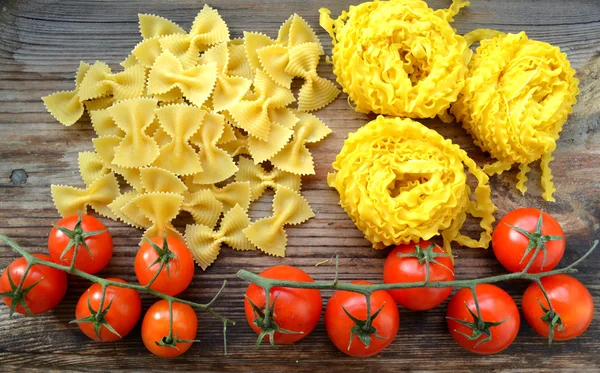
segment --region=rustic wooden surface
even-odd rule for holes
[[[185,298],[206,302],[226,278],[231,282],[216,306],[217,310],[240,322],[229,331],[229,356],[223,356],[221,326],[200,312],[199,342],[184,356],[171,360],[158,359],[146,351],[139,337],[139,326],[121,342],[100,344],[89,340],[70,322],[74,317],[74,305],[89,283],[70,278],[68,295],[57,309],[36,319],[19,317],[9,320],[6,306],[0,306],[0,370],[33,372],[68,369],[84,371],[101,370],[288,371],[466,371],[600,371],[600,316],[596,316],[588,332],[577,340],[555,343],[551,348],[523,322],[517,340],[503,353],[488,357],[472,355],[460,349],[448,334],[444,320],[445,306],[423,313],[401,311],[401,329],[393,345],[373,359],[361,360],[345,356],[330,343],[321,322],[311,336],[295,345],[273,349],[265,346],[255,353],[252,349],[255,337],[243,316],[242,295],[247,285],[233,276],[240,267],[255,271],[283,262],[303,268],[317,279],[331,279],[333,268],[327,265],[315,267],[315,263],[339,253],[342,280],[360,278],[379,282],[385,251],[375,252],[338,205],[337,193],[326,186],[326,175],[347,134],[365,123],[369,117],[351,111],[343,94],[335,103],[317,113],[335,132],[313,150],[317,166],[317,175],[304,178],[304,192],[317,215],[307,223],[289,230],[288,257],[281,259],[224,249],[217,263],[203,273],[199,269]],[[156,13],[188,27],[203,3],[189,0],[83,1],[0,0],[0,230],[34,252],[44,252],[50,224],[59,217],[52,204],[49,185],[55,183],[82,186],[76,163],[78,151],[92,150],[92,130],[87,116],[71,128],[62,127],[45,110],[40,97],[55,91],[70,88],[79,61],[103,60],[115,67],[139,40],[137,13]],[[481,26],[513,32],[524,30],[532,37],[560,46],[578,71],[582,92],[574,113],[566,124],[552,166],[558,191],[556,204],[543,202],[536,181],[530,182],[530,194],[522,197],[514,188],[515,172],[492,178],[493,201],[499,206],[498,216],[518,206],[539,206],[558,218],[569,240],[563,264],[572,261],[584,252],[598,235],[600,219],[600,82],[600,3],[596,0],[499,1],[473,0],[473,5],[456,17],[455,27],[462,33]],[[345,1],[222,0],[212,2],[228,23],[234,37],[241,36],[243,30],[262,31],[274,37],[280,24],[293,12],[301,13],[317,31],[328,52],[332,44],[324,31],[318,27],[318,7],[327,6],[336,14],[351,4]],[[116,222],[106,221],[115,240],[115,256],[102,274],[135,281],[132,264],[141,232]],[[502,273],[491,251],[457,249],[457,277],[466,278]],[[459,126],[428,121],[424,122],[462,146],[480,165],[488,161]],[[582,265],[578,278],[588,286],[597,303],[600,299],[599,252]],[[501,285],[520,303],[520,297],[527,284],[519,282]],[[266,215],[271,207],[268,199],[253,206],[253,217]],[[3,245],[0,249],[0,267],[5,267],[16,255]],[[21,168],[29,175],[24,185],[10,174]],[[449,0],[430,0],[431,7],[446,7]],[[472,235],[478,231],[475,223],[469,222],[463,230]],[[323,75],[333,78],[330,67],[322,65]],[[535,167],[530,180],[538,180],[539,172]],[[154,300],[144,295],[144,308]]]

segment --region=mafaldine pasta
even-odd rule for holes
[[[491,200],[488,177],[462,149],[436,132],[411,119],[378,117],[348,136],[333,165],[335,172],[328,175],[328,184],[337,190],[340,196],[341,205],[376,250],[387,246],[428,240],[441,233],[445,249],[450,253],[450,244],[454,241],[468,247],[487,248],[491,239],[492,225],[496,208]],[[463,235],[459,232],[468,214],[481,219],[480,225],[483,230],[478,241]],[[465,168],[477,179],[477,185],[473,192],[467,184]]]
[[[433,11],[423,0],[389,0],[364,2],[345,11],[336,19],[331,19],[329,9],[321,8],[321,26],[331,35],[333,44],[332,57],[335,76],[357,111],[413,118],[431,118],[439,115],[442,119],[449,119],[446,111],[456,99],[465,82],[467,66],[471,53],[464,38],[456,34],[450,23],[461,7],[468,6],[468,1],[454,0],[450,9]]]
[[[87,211],[88,205],[102,215],[146,231],[143,236],[161,236],[165,234],[185,240],[198,264],[205,269],[214,261],[223,244],[238,250],[260,249],[271,254],[282,256],[285,251],[285,232],[282,225],[299,223],[313,216],[308,204],[301,195],[301,175],[314,173],[313,159],[306,145],[320,141],[331,132],[323,122],[306,112],[328,105],[340,93],[334,84],[318,75],[317,68],[323,50],[316,34],[304,19],[294,13],[281,27],[276,39],[254,32],[244,33],[244,38],[231,39],[228,26],[215,9],[204,5],[188,31],[170,20],[151,14],[138,14],[141,40],[121,63],[124,71],[113,71],[106,63],[98,61],[92,64],[81,62],[73,91],[56,93],[42,98],[48,110],[61,124],[73,125],[87,110],[96,136],[93,140],[94,152],[81,152],[77,158],[85,189],[59,185],[52,185],[53,202],[63,216]],[[255,225],[247,215],[251,202],[259,199],[267,187],[276,190],[273,218],[260,220]],[[182,211],[192,216],[195,224],[187,225],[185,238],[172,223]],[[303,79],[297,100],[291,88],[293,78]],[[272,227],[274,235],[263,236]],[[251,239],[243,232],[247,228]]]
[[[491,30],[476,30],[464,36],[470,44],[480,40],[480,44],[470,63],[466,83],[451,111],[471,135],[478,146],[495,158],[496,162],[485,166],[483,170],[490,175],[503,172],[518,164],[520,170],[516,187],[525,194],[529,164],[541,159],[543,198],[548,201],[553,201],[554,188],[549,164],[563,125],[572,111],[579,91],[578,80],[565,55],[559,48],[544,42],[529,39],[525,33],[505,34]]]

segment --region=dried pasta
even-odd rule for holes
[[[178,215],[184,197],[179,194],[172,193],[153,192],[138,195],[120,209],[130,219],[135,219],[140,213],[151,222],[151,226],[145,231],[144,236],[149,237],[160,237],[166,234],[183,240],[183,237],[172,224],[172,220]],[[140,245],[145,241],[142,237]]]
[[[470,63],[466,83],[451,111],[471,135],[476,145],[496,159],[495,163],[486,165],[483,169],[488,175],[499,174],[509,169],[515,164],[519,164],[517,189],[523,193],[527,190],[525,184],[530,163],[541,159],[541,184],[543,188],[542,197],[548,201],[554,201],[553,195],[555,191],[549,164],[563,125],[572,111],[579,91],[578,80],[565,55],[560,49],[547,43],[529,39],[525,33],[505,34],[490,30],[476,30],[464,36],[470,44],[480,40],[480,45]]]
[[[79,89],[79,97],[80,101],[95,99],[110,95],[113,95],[116,100],[122,100],[136,98],[142,95],[144,88],[146,71],[143,66],[137,65],[130,67],[119,73],[113,73],[109,66],[102,62],[97,61],[89,69],[81,82]]]
[[[468,247],[487,248],[491,239],[492,225],[496,208],[491,200],[488,177],[462,149],[432,130],[410,119],[378,117],[348,136],[333,165],[335,172],[328,175],[328,185],[338,190],[342,207],[377,250],[392,245],[427,240],[441,233],[445,249],[449,252],[453,241]],[[478,241],[459,233],[467,214],[481,219],[480,225],[483,230]],[[477,180],[472,202],[470,198],[472,192],[466,181],[465,166]]]
[[[262,166],[245,157],[240,157],[238,161],[239,172],[236,175],[236,182],[248,182],[250,187],[250,200],[254,201],[260,198],[268,187],[276,191],[280,185],[284,186],[296,192],[300,192],[301,186],[301,179],[300,175],[289,173],[275,168],[270,171],[266,171]]]
[[[62,91],[46,96],[42,97],[45,106],[52,116],[65,126],[71,126],[79,120],[83,114],[85,109],[79,95],[79,89],[84,76],[90,68],[90,65],[81,61],[76,75],[75,82],[75,90],[69,91]]]
[[[86,189],[80,189],[69,186],[59,185],[51,185],[51,192],[54,203],[59,213],[64,217],[75,214],[87,212],[87,206],[91,206],[96,212],[103,216],[111,218],[116,218],[107,205],[120,195],[118,181],[113,173],[109,173],[93,181]]]
[[[117,136],[104,136],[92,139],[96,152],[102,160],[105,166],[123,177],[125,181],[135,189],[139,191],[144,190],[141,182],[140,171],[138,168],[129,168],[121,167],[113,163],[116,148],[122,140],[122,138]]]
[[[94,181],[110,172],[110,169],[107,168],[98,154],[94,152],[80,152],[78,155],[78,163],[81,177],[85,184],[87,186],[91,185]]]
[[[152,226],[152,222],[143,214],[141,210],[129,209],[129,216],[123,212],[122,208],[141,194],[137,191],[133,190],[122,194],[113,200],[108,206],[114,215],[121,221],[129,225],[137,228],[146,229],[150,228]]]
[[[184,193],[184,198],[181,209],[190,213],[192,216],[196,224],[201,224],[213,228],[220,217],[223,210],[223,203],[218,200],[214,195],[212,190],[204,189],[192,193],[188,192]]]

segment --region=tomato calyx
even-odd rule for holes
[[[540,215],[535,228],[534,232],[530,232],[520,227],[514,225],[508,224],[507,225],[524,236],[530,241],[519,263],[520,265],[530,253],[534,250],[534,257],[541,250],[543,254],[543,260],[540,268],[543,269],[547,256],[547,252],[546,243],[552,241],[563,240],[563,236],[545,235],[542,234],[543,214],[540,210]],[[534,258],[529,262],[533,262]]]
[[[281,328],[274,320],[274,306],[279,294],[277,294],[271,304],[263,310],[259,307],[247,296],[245,296],[252,308],[255,315],[254,324],[261,329],[254,347],[257,350],[264,339],[268,335],[271,346],[275,347],[274,338],[275,332],[286,334],[304,334],[304,332],[293,331]]]
[[[496,326],[500,325],[507,321],[509,317],[497,322],[492,322],[484,321],[483,318],[474,313],[468,306],[466,301],[464,303],[474,322],[470,322],[452,317],[447,317],[447,318],[467,327],[472,330],[472,334],[470,335],[458,330],[455,331],[466,338],[470,341],[474,341],[484,336],[486,337],[479,340],[472,348],[476,348],[481,345],[492,340],[492,334],[490,328]],[[475,303],[476,301],[476,296],[474,295]],[[478,314],[480,313],[478,308]]]
[[[67,236],[70,240],[68,244],[62,252],[59,258],[63,260],[64,256],[69,252],[71,248],[74,248],[72,261],[71,262],[71,268],[74,268],[75,262],[79,247],[82,246],[85,248],[89,255],[92,260],[94,259],[90,249],[84,239],[94,236],[107,232],[107,230],[93,231],[89,232],[85,232],[82,226],[82,216],[81,211],[78,215],[77,222],[72,230],[62,226],[52,225],[57,229]]]
[[[360,340],[367,349],[369,348],[372,340],[372,336],[373,336],[379,339],[385,340],[389,339],[379,335],[377,329],[371,324],[374,320],[380,313],[385,305],[385,301],[381,306],[376,312],[369,316],[364,320],[355,317],[347,311],[343,305],[342,308],[346,314],[355,324],[350,331],[350,341],[348,345],[347,349],[350,350],[355,336]]]
[[[178,258],[174,252],[169,249],[166,231],[163,236],[163,241],[162,248],[159,246],[152,240],[145,237],[146,239],[157,254],[156,260],[149,265],[148,269],[152,267],[156,264],[160,264],[160,268],[156,272],[154,278],[150,280],[146,286],[149,287],[151,285],[163,268],[166,268],[167,277],[170,277],[170,271],[171,263],[174,263]]]
[[[20,282],[18,285],[15,284],[11,276],[9,269],[6,269],[8,281],[11,288],[11,290],[7,292],[0,293],[0,297],[5,298],[11,298],[11,303],[9,311],[9,316],[11,319],[18,305],[21,305],[26,312],[28,316],[36,317],[31,311],[28,306],[26,301],[26,297],[27,293],[33,289],[37,284],[43,280],[43,277],[36,281],[36,282],[25,288],[22,288],[25,277],[26,278],[30,268],[30,265],[28,264]]]
[[[416,258],[419,265],[426,264],[426,275],[428,281],[429,267],[430,263],[436,264],[445,268],[449,271],[454,274],[454,273],[450,268],[436,260],[436,258],[441,257],[453,257],[447,253],[443,253],[435,252],[436,245],[432,243],[424,249],[418,244],[414,246],[415,251],[410,253],[399,253],[396,255],[400,258],[408,258],[412,257]]]
[[[548,343],[551,344],[555,333],[555,329],[562,333],[565,327],[562,321],[560,314],[556,312],[552,309],[545,307],[538,297],[537,299],[539,304],[544,313],[544,314],[541,318],[541,320],[547,323],[549,328]]]
[[[105,289],[103,286],[103,290],[99,308],[98,312],[92,308],[88,289],[88,293],[87,304],[90,315],[86,317],[71,321],[70,323],[93,323],[95,333],[98,338],[98,340],[102,341],[101,332],[102,325],[112,333],[116,335],[120,338],[122,338],[120,334],[114,329],[106,319],[106,315],[109,311],[113,302],[112,298],[106,308],[102,309],[102,306],[104,302],[105,293]]]
[[[172,348],[179,350],[177,346],[178,343],[186,343],[201,342],[198,340],[191,340],[179,339],[176,333],[174,336],[170,337],[168,335],[163,337],[160,341],[155,341],[155,344],[158,346]]]

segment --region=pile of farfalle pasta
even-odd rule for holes
[[[313,160],[307,145],[319,142],[332,132],[323,122],[310,113],[331,103],[340,92],[333,83],[317,75],[317,66],[324,51],[314,31],[300,16],[294,14],[281,27],[276,41],[261,33],[245,32],[242,39],[231,39],[228,27],[216,10],[204,5],[188,32],[172,22],[156,15],[138,15],[142,40],[122,63],[123,71],[114,73],[106,63],[80,64],[73,91],[56,93],[42,98],[48,110],[61,124],[73,125],[87,109],[97,137],[93,139],[94,151],[79,153],[79,167],[86,189],[52,184],[52,196],[59,213],[64,216],[86,211],[89,205],[101,215],[144,229],[146,237],[169,235],[185,239],[197,263],[204,269],[214,262],[223,244],[238,250],[259,249],[271,255],[284,256],[287,240],[284,226],[302,223],[315,215],[300,193],[301,176],[315,173]],[[267,187],[275,190],[272,216],[252,222],[247,212],[251,202],[259,199]],[[190,213],[196,223],[187,226],[183,235],[173,226],[172,222],[183,210]],[[297,99],[290,88],[295,77],[303,80]]]
[[[460,9],[470,4],[464,0],[454,0],[449,9],[433,10],[422,0],[367,1],[342,12],[338,19],[332,19],[328,9],[320,9],[322,26],[333,39],[332,62],[337,80],[357,111],[410,118],[440,118],[451,123],[453,115],[471,135],[478,146],[497,160],[481,169],[457,146],[415,121],[380,117],[350,135],[333,165],[336,172],[329,175],[328,184],[339,191],[342,206],[376,248],[428,238],[441,233],[447,251],[452,240],[469,247],[488,247],[495,208],[490,199],[488,176],[511,169],[516,164],[520,165],[517,188],[524,193],[530,163],[541,160],[543,198],[552,202],[554,190],[549,163],[562,127],[576,102],[578,82],[566,56],[560,49],[547,43],[528,39],[525,33],[507,34],[494,30],[478,29],[460,37],[450,24]],[[477,241],[459,234],[467,213],[481,220],[482,234]],[[464,171],[465,166],[478,180],[472,199]],[[481,42],[474,54],[469,47],[476,42]]]

